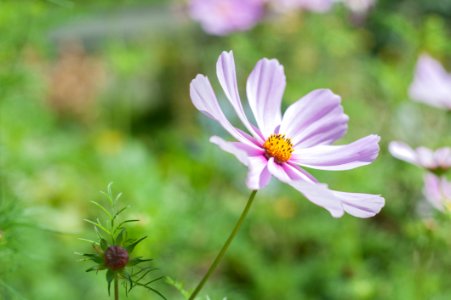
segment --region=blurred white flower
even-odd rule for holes
[[[435,107],[451,110],[451,74],[448,73],[438,61],[426,54],[422,54],[417,63],[414,78],[409,90],[409,94],[412,99],[419,102],[422,102]]]
[[[424,195],[429,202],[437,209],[441,211],[445,211],[446,210],[451,211],[451,183],[444,176],[440,177],[430,173],[427,173],[424,178],[424,187],[423,191]]]

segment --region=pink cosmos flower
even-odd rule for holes
[[[256,125],[252,124],[246,115],[238,91],[233,52],[223,52],[217,62],[217,76],[226,96],[245,128],[247,132],[233,126],[223,113],[208,78],[200,74],[193,79],[190,86],[190,96],[195,107],[208,117],[218,122],[236,141],[228,142],[217,136],[211,137],[210,141],[216,144],[223,150],[232,154],[248,167],[247,186],[254,191],[265,187],[273,176],[296,189],[312,202],[326,209],[335,217],[340,217],[346,212],[354,216],[364,218],[373,216],[380,211],[384,204],[384,198],[376,195],[341,192],[330,190],[301,167],[307,167],[325,170],[346,170],[369,164],[377,157],[379,150],[379,135],[370,135],[347,145],[330,145],[343,136],[347,130],[348,117],[344,114],[340,97],[325,89],[314,90],[288,107],[282,117],[281,110],[281,102],[285,87],[285,77],[283,68],[276,59],[261,59],[256,65],[247,80],[247,97]]]
[[[253,27],[264,15],[264,0],[191,0],[189,4],[189,13],[193,19],[201,23],[202,28],[208,33],[215,35],[226,35],[236,31],[244,31]]]
[[[419,59],[416,66],[415,76],[409,90],[410,97],[416,101],[425,103],[435,107],[451,110],[451,74],[447,73],[441,64],[427,54],[422,54]]]
[[[429,149],[425,147],[419,147],[414,150],[411,147],[404,143],[396,141],[394,141],[389,144],[389,150],[392,155],[397,158],[426,169],[434,173],[440,174],[446,171],[451,168],[451,148],[447,147],[440,148],[434,151]]]
[[[451,211],[451,182],[447,181],[445,177],[439,177],[429,173],[424,176],[424,187],[423,192],[427,200],[437,209],[441,211],[445,211],[446,210]]]

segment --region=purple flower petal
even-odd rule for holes
[[[262,155],[260,156],[248,157],[248,173],[246,183],[249,189],[253,190],[257,190],[262,188],[266,186],[269,182],[271,178],[271,175],[267,167],[267,159]]]
[[[247,82],[247,97],[258,126],[265,138],[268,138],[270,134],[274,133],[275,128],[280,125],[281,115],[281,103],[283,94],[285,89],[286,81],[283,67],[277,60],[273,59],[269,60],[265,58],[259,61],[252,72],[249,76]]]
[[[442,147],[444,148],[440,148],[435,151],[435,160],[437,165],[443,168],[451,168],[451,148],[447,147]]]
[[[389,144],[389,150],[391,154],[395,157],[399,159],[424,168],[430,170],[435,170],[439,169],[444,170],[451,168],[451,148],[447,147],[440,148],[434,151],[425,147],[420,147],[413,149],[405,143],[394,141]]]
[[[216,69],[217,67],[217,75],[220,83],[226,95],[236,112],[238,116],[247,129],[252,133],[254,137],[258,139],[262,143],[264,142],[263,138],[259,135],[252,124],[248,120],[245,114],[241,101],[237,85],[235,65],[234,59],[232,51],[228,52],[223,52],[220,56],[217,62]]]
[[[308,182],[301,180],[294,180],[286,171],[282,165],[275,163],[273,159],[268,160],[268,168],[272,175],[293,187],[302,193],[310,201],[326,209],[335,217],[341,217],[344,211],[356,217],[365,218],[373,216],[381,210],[385,203],[383,198],[377,195],[339,192],[328,189],[327,185]]]
[[[190,16],[195,20],[201,23],[203,29],[208,33],[216,35],[226,35],[236,31],[244,31],[251,28],[260,21],[264,14],[264,1],[260,0],[190,0],[189,7]]]
[[[297,166],[289,163],[280,164],[274,161],[274,158],[270,158],[268,161],[268,169],[275,177],[284,182],[300,180],[312,183],[318,183],[317,179],[312,176],[311,174]]]
[[[320,145],[304,149],[296,149],[289,161],[306,167],[325,170],[346,170],[370,164],[371,162],[375,160],[379,152],[379,144],[380,137],[376,135],[370,135],[347,145]]]
[[[263,155],[264,151],[263,149],[256,149],[245,144],[238,142],[228,142],[217,136],[213,136],[212,136],[209,141],[219,146],[223,150],[234,155],[240,162],[247,166],[248,164],[248,156],[254,156]]]
[[[217,70],[219,81],[236,112],[245,125],[256,137],[252,137],[232,126],[223,113],[207,78],[200,74],[192,81],[190,90],[193,103],[204,114],[220,123],[238,142],[227,142],[218,137],[212,137],[211,141],[225,151],[233,154],[244,164],[248,166],[247,186],[254,190],[264,188],[269,182],[272,175],[295,188],[307,197],[312,202],[327,209],[335,217],[341,217],[345,211],[352,215],[364,218],[372,216],[379,212],[385,201],[382,197],[375,195],[346,193],[329,190],[326,185],[320,183],[310,174],[296,164],[322,169],[333,170],[349,169],[368,164],[375,159],[379,151],[379,137],[375,135],[368,136],[348,145],[334,146],[329,145],[346,133],[348,117],[343,113],[340,97],[327,90],[317,90],[310,93],[289,107],[282,119],[280,112],[281,101],[285,86],[285,77],[282,66],[275,60],[261,59],[247,80],[247,93],[250,105],[259,128],[254,128],[245,115],[238,93],[233,55],[229,52],[221,54],[217,66]],[[435,154],[434,161],[447,162],[450,151],[443,148]],[[271,140],[264,140],[272,135]]]
[[[258,146],[255,145],[252,138],[241,131],[232,126],[223,113],[220,107],[210,83],[207,77],[203,75],[199,74],[192,81],[190,85],[190,94],[192,101],[194,105],[197,109],[208,117],[215,120],[222,125],[222,127],[230,133],[234,137],[239,141],[258,150]]]
[[[415,100],[421,102],[440,108],[451,109],[451,75],[447,73],[440,63],[429,56],[423,53],[419,59],[416,67],[415,76],[409,90],[410,97]]]
[[[336,191],[332,191],[335,196],[340,200],[345,211],[349,214],[356,217],[363,218],[368,218],[373,216],[380,212],[385,203],[385,199],[378,195],[356,193],[340,192]]]
[[[423,193],[428,201],[437,209],[444,212],[444,203],[446,198],[442,186],[449,185],[449,199],[451,199],[451,183],[447,183],[445,179],[441,179],[437,176],[430,173],[427,173],[424,177],[424,184]]]
[[[416,153],[411,147],[406,144],[401,142],[394,141],[389,144],[389,151],[394,157],[399,159],[410,163],[415,165],[419,165],[418,161],[417,160]]]
[[[279,132],[286,135],[291,138],[292,143],[296,146],[303,147],[311,147],[316,145],[332,143],[343,136],[347,130],[348,117],[344,114],[340,97],[334,94],[330,90],[324,89],[320,89],[311,92],[299,100],[288,107],[283,117]]]
[[[435,158],[434,151],[425,147],[418,147],[416,150],[417,161],[419,165],[424,167],[428,169],[433,169],[438,167],[438,165],[435,160]]]
[[[308,200],[317,205],[324,208],[329,211],[332,216],[336,218],[342,217],[344,213],[344,209],[340,200],[336,197],[332,191],[327,188],[327,185],[323,184],[314,184],[301,181],[293,181],[291,182],[287,182],[288,184],[303,194]]]

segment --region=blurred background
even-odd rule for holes
[[[313,299],[449,299],[451,292],[451,221],[437,213],[424,201],[422,193],[422,170],[395,159],[388,154],[387,145],[391,140],[402,140],[414,146],[437,147],[451,145],[451,116],[444,111],[411,101],[407,93],[418,56],[426,51],[451,71],[451,0],[379,0],[366,12],[355,12],[341,2],[321,13],[305,9],[269,13],[251,29],[222,36],[209,35],[189,16],[187,3],[182,1],[108,0],[1,0],[0,8],[0,299],[108,299],[104,273],[84,273],[89,264],[79,262],[74,252],[90,252],[90,245],[77,238],[96,238],[92,226],[82,220],[101,214],[89,201],[103,201],[100,191],[113,181],[113,191],[123,192],[122,204],[130,206],[126,216],[141,220],[128,228],[132,235],[149,237],[135,249],[141,255],[154,258],[153,264],[160,269],[155,276],[166,275],[183,284],[186,289],[194,288],[215,256],[238,217],[249,194],[245,184],[246,169],[233,157],[207,141],[212,134],[228,137],[221,128],[195,110],[189,98],[189,82],[199,73],[208,75],[221,101],[225,99],[215,76],[216,59],[223,50],[234,50],[240,91],[244,100],[246,78],[260,57],[277,58],[285,68],[288,83],[283,102],[284,108],[315,88],[329,88],[342,97],[345,111],[350,117],[349,132],[340,143],[346,143],[374,132],[382,136],[380,157],[372,165],[345,172],[311,172],[334,190],[382,194],[387,204],[376,217],[364,220],[347,216],[334,220],[326,210],[312,204],[291,188],[275,181],[259,193],[249,216],[222,263],[203,291],[202,298],[238,300]],[[161,279],[154,287],[170,299],[184,299],[174,286]],[[159,299],[157,295],[136,288],[127,299]]]

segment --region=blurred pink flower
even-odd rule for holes
[[[375,4],[376,0],[342,0],[345,6],[353,13],[359,15],[365,15]]]
[[[445,177],[439,177],[429,173],[424,176],[424,187],[423,192],[427,200],[437,209],[443,211],[447,210],[451,212],[451,182],[447,181]]]
[[[264,0],[191,0],[189,4],[189,12],[192,18],[200,23],[203,29],[208,33],[215,35],[226,35],[238,31],[245,31],[253,27],[264,16]]]
[[[290,11],[294,9],[298,9],[311,11],[321,13],[328,12],[331,8],[334,0],[269,0],[275,10],[283,12]]]
[[[335,217],[340,217],[346,212],[354,216],[364,218],[373,216],[380,211],[384,204],[384,198],[377,195],[337,192],[329,189],[300,166],[326,170],[346,170],[369,164],[377,157],[379,150],[379,135],[370,135],[347,145],[330,145],[344,135],[347,130],[348,117],[344,114],[340,97],[325,89],[314,90],[288,107],[282,117],[281,110],[281,103],[286,83],[283,66],[276,60],[263,58],[257,64],[247,80],[247,98],[257,126],[249,121],[244,111],[238,90],[233,52],[223,52],[217,62],[217,76],[226,96],[249,134],[233,126],[223,113],[207,76],[199,74],[191,82],[190,93],[193,104],[203,114],[219,123],[236,141],[228,142],[217,136],[211,137],[210,141],[216,144],[223,150],[232,154],[248,167],[247,186],[253,190],[261,189],[268,184],[272,176],[300,191],[307,199],[326,209]]]
[[[419,59],[416,66],[415,76],[409,90],[410,97],[414,100],[428,104],[435,107],[451,110],[451,74],[447,73],[441,64],[427,54],[422,54]]]
[[[424,168],[432,172],[441,174],[451,168],[451,148],[447,147],[440,148],[434,151],[424,147],[419,147],[414,150],[411,147],[404,143],[396,141],[394,141],[389,144],[389,150],[391,154],[395,157],[399,159]]]

